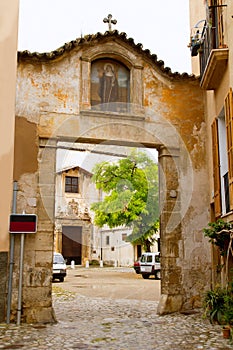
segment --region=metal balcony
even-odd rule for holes
[[[191,40],[190,47],[192,56],[197,56],[199,53],[201,83],[200,84],[204,89],[209,90],[216,89],[226,69],[228,57],[228,50],[227,46],[224,42],[224,15],[223,10],[226,5],[218,5],[209,7],[208,20],[201,20],[194,26],[192,35],[191,36]]]
[[[203,33],[202,42],[199,49],[200,67],[201,87],[207,90],[211,90],[216,89],[223,75],[227,65],[228,55],[228,49],[226,45],[222,42],[220,45],[218,38],[217,31],[217,27],[210,27],[206,26]]]

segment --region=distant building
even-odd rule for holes
[[[77,264],[84,264],[87,260],[91,263],[100,263],[101,259],[104,264],[114,266],[132,266],[134,261],[141,256],[142,246],[134,246],[127,240],[127,236],[132,233],[132,228],[120,227],[110,229],[106,226],[99,228],[93,224],[94,218],[94,214],[90,209],[91,203],[101,200],[101,192],[95,189],[95,185],[91,180],[92,174],[79,166],[73,166],[59,170],[56,175],[55,214],[54,251],[61,252],[69,265],[72,260]],[[158,250],[157,244],[151,249]]]
[[[132,229],[125,227],[119,227],[111,229],[107,227],[100,228],[101,241],[102,255],[101,253],[102,259],[105,263],[117,266],[132,266],[135,260],[136,260],[142,255],[143,249],[141,245],[132,245],[128,240],[127,242],[127,237],[132,233]],[[157,233],[156,237],[158,241],[151,247],[151,251],[157,252],[159,249],[158,240],[159,242],[159,236]]]
[[[91,250],[90,250],[93,231],[93,226],[91,222],[90,207],[91,195],[95,192],[93,184],[91,184],[91,178],[92,174],[77,166],[71,168],[63,169],[57,172],[56,177],[55,210],[55,228],[54,247],[55,251],[62,253],[68,264],[70,264],[72,260],[77,264],[83,264],[87,260],[91,260]]]

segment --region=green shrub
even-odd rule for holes
[[[213,290],[209,290],[205,293],[204,298],[203,304],[204,310],[204,316],[208,318],[211,323],[226,324],[233,325],[233,284],[231,283],[226,288],[218,286]]]
[[[208,237],[210,242],[218,247],[221,255],[223,256],[226,255],[227,250],[229,242],[230,232],[228,231],[232,229],[232,224],[226,222],[221,219],[219,219],[215,222],[211,222],[208,224],[209,228],[203,228],[204,234],[207,238]]]

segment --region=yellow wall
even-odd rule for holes
[[[1,23],[0,30],[0,113],[0,187],[0,251],[8,251],[9,242],[8,241],[8,223],[11,206],[12,192],[12,182],[14,142],[14,131],[15,109],[15,88],[16,78],[17,56],[17,43],[18,21],[18,0],[9,0],[0,2]]]

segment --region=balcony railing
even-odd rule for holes
[[[197,23],[194,27],[191,36],[191,44],[190,42],[191,54],[193,56],[197,56],[199,53],[200,63],[200,76],[202,77],[204,73],[210,54],[213,49],[221,49],[227,47],[224,42],[224,15],[223,10],[226,5],[217,5],[209,7],[208,20],[202,20]]]
[[[206,67],[208,59],[212,50],[217,48],[216,41],[216,28],[205,26],[203,29],[203,33],[199,51],[200,69],[200,76],[202,77]]]

